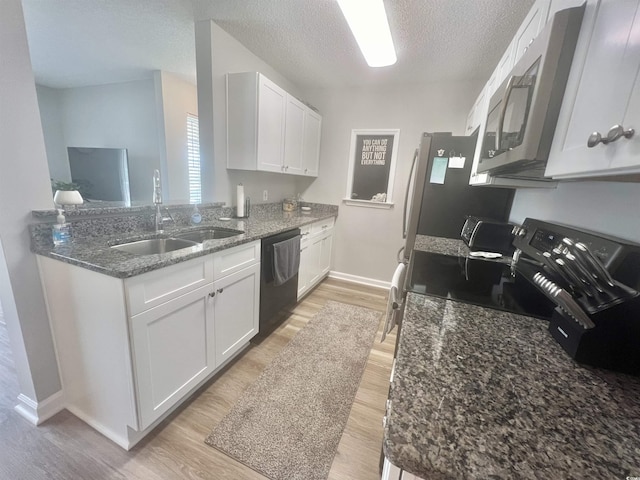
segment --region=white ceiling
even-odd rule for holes
[[[33,66],[37,82],[55,88],[101,84],[147,78],[152,70],[165,70],[195,81],[194,20],[212,19],[252,51],[293,82],[303,87],[381,85],[477,79],[486,80],[532,4],[534,0],[384,0],[399,60],[394,66],[372,69],[366,65],[335,0],[22,0]]]

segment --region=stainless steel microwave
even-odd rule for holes
[[[493,176],[521,178],[543,179],[547,161],[582,21],[585,6],[584,5],[559,11],[534,40],[490,100],[484,139],[477,172],[487,172]]]

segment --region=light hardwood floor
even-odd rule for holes
[[[10,356],[3,354],[9,349],[5,329],[0,325],[0,465],[0,479],[35,479],[205,479],[264,480],[264,477],[204,443],[205,438],[213,427],[222,419],[242,393],[259,375],[285,345],[329,299],[385,312],[387,291],[331,279],[327,279],[294,308],[288,318],[269,336],[246,350],[244,354],[205,386],[131,451],[126,452],[65,410],[39,427],[34,427],[13,411],[18,391]],[[387,397],[395,338],[392,334],[384,343],[380,343],[382,321],[329,475],[331,480],[379,480],[378,466],[383,432],[381,422]]]

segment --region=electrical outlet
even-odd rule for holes
[[[263,193],[263,201],[267,201],[268,199],[268,190],[264,190]]]

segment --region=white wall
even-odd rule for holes
[[[52,202],[48,168],[33,74],[31,66],[23,15],[20,0],[3,0],[0,18],[0,57],[2,61],[0,72],[0,198],[0,236],[2,252],[0,256],[0,297],[12,346],[21,393],[30,399],[38,402],[51,396],[61,388],[54,348],[35,256],[31,253],[28,225],[31,221],[31,210],[51,208]]]
[[[474,83],[416,85],[393,88],[370,88],[308,91],[307,96],[323,115],[319,178],[306,187],[302,197],[308,201],[339,204],[340,209],[334,237],[333,271],[389,282],[397,264],[396,253],[403,244],[401,235],[404,195],[413,153],[418,144],[421,131],[448,131],[463,135],[467,114],[482,85]],[[351,130],[367,128],[401,129],[393,194],[394,208],[387,210],[342,205],[346,192]]]
[[[279,201],[286,197],[294,196],[299,190],[298,180],[295,176],[269,173],[233,170],[226,170],[226,102],[225,73],[257,71],[262,73],[287,91],[295,95],[300,93],[295,86],[212,21],[207,20],[195,23],[198,96],[200,131],[201,161],[203,165],[203,198],[226,202],[228,205],[235,206],[235,188],[238,183],[243,183],[246,195],[251,197],[253,203],[262,203],[262,193],[265,188],[269,191],[269,201]]]
[[[138,81],[68,89],[62,90],[62,121],[67,146],[82,147],[122,148],[128,149],[131,198],[132,202],[151,203],[153,170],[160,168],[160,138],[158,133],[155,91],[153,79]]]
[[[189,204],[189,182],[187,152],[187,133],[186,124],[187,114],[198,115],[197,89],[195,85],[167,72],[156,71],[154,76],[159,119],[160,124],[158,129],[160,141],[160,147],[163,178],[163,194],[166,200],[170,199],[171,203]]]
[[[555,189],[517,189],[512,208],[510,220],[519,224],[527,217],[551,221],[584,228],[634,241],[640,243],[640,183],[609,182],[563,182]]]
[[[70,170],[66,147],[67,147],[63,129],[62,114],[62,91],[36,84],[36,88],[43,132],[50,175],[55,181],[71,182],[71,177]]]

